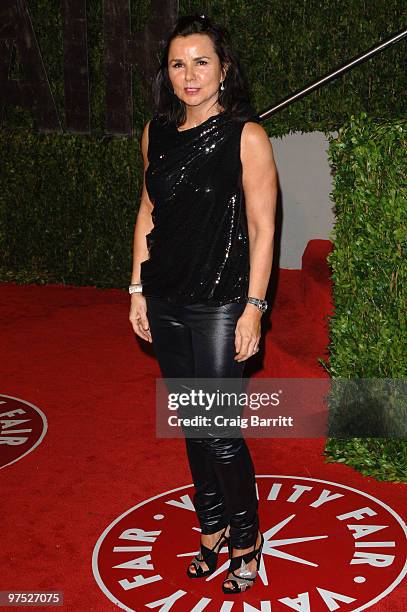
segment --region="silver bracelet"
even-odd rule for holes
[[[128,289],[129,293],[129,294],[138,293],[142,293],[142,284],[140,283],[132,283],[134,284],[130,284]]]
[[[266,300],[258,299],[260,298],[251,297],[247,297],[247,303],[250,303],[256,306],[263,313],[267,310],[268,306],[268,304]]]

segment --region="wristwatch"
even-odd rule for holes
[[[140,283],[132,283],[134,284],[130,284],[129,289],[128,287],[129,294],[136,293],[142,293],[142,284]]]
[[[263,313],[267,310],[268,306],[268,304],[266,300],[258,299],[260,298],[250,297],[251,296],[247,297],[247,303],[250,303],[258,307],[261,311]]]

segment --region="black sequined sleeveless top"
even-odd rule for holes
[[[169,122],[155,114],[150,122],[149,129],[148,166],[145,179],[149,197],[154,206],[152,217],[154,226],[151,232],[146,236],[149,258],[141,263],[141,279],[144,296],[163,297],[176,304],[191,304],[197,301],[219,306],[230,302],[246,302],[249,280],[249,246],[240,154],[241,133],[246,120],[259,122],[258,116],[253,110],[250,119],[233,119],[224,111],[207,119],[198,126],[179,132],[174,122]]]

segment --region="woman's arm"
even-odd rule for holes
[[[143,131],[141,142],[141,147],[144,163],[144,179],[141,199],[134,230],[133,249],[133,265],[132,270],[131,283],[140,283],[140,266],[141,262],[147,260],[149,256],[147,245],[146,236],[153,228],[152,213],[154,207],[149,198],[145,182],[145,173],[149,164],[147,155],[148,147],[148,137],[149,121]],[[146,301],[144,296],[140,293],[133,293],[131,296],[131,305],[129,319],[131,322],[135,333],[147,341],[152,342],[147,315]]]
[[[140,204],[136,220],[134,232],[133,247],[133,266],[131,279],[131,283],[140,283],[140,263],[149,257],[146,240],[146,235],[153,229],[153,224],[151,215],[153,210],[153,205],[149,198],[145,182],[145,173],[149,164],[147,156],[148,144],[148,137],[149,121],[143,131],[141,142],[141,147],[144,163],[144,177],[143,186]]]
[[[249,239],[250,263],[250,272],[248,296],[264,299],[270,278],[273,258],[276,204],[278,188],[277,172],[271,143],[266,132],[258,123],[248,122],[243,127],[241,139],[241,158],[243,170],[242,180],[245,197]],[[254,352],[259,342],[261,330],[260,322],[262,313],[254,304],[247,304],[243,313],[236,327],[236,360],[241,361],[251,356]]]

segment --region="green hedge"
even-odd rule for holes
[[[365,112],[353,118],[339,130],[338,138],[330,138],[329,159],[335,175],[332,195],[336,220],[332,235],[334,248],[328,259],[332,268],[334,315],[330,318],[329,373],[333,379],[405,379],[407,371],[407,255],[406,251],[407,235],[406,146],[407,134],[407,120],[397,120],[378,123],[371,120]],[[334,458],[362,468],[363,472],[382,479],[407,481],[407,443],[401,439],[383,438],[330,439],[326,448]]]
[[[136,210],[141,191],[142,166],[138,144],[126,138],[111,138],[102,144],[91,137],[60,135],[40,135],[27,132],[2,134],[0,155],[5,161],[1,169],[2,187],[0,191],[0,249],[2,253],[2,280],[15,279],[28,282],[44,282],[51,281],[82,285],[94,285],[102,287],[126,287],[130,278],[131,250]]]

